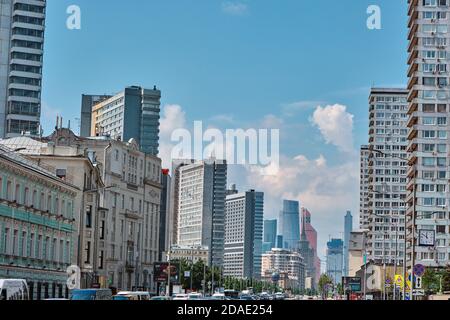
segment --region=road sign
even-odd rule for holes
[[[404,280],[403,276],[401,275],[395,275],[395,282],[398,287],[403,288]]]
[[[414,274],[419,277],[423,276],[425,272],[425,266],[422,265],[422,264],[418,264],[414,266]]]
[[[190,271],[185,271],[184,273],[184,277],[187,278],[191,277],[190,276]]]
[[[425,291],[423,290],[414,290],[413,293],[414,296],[423,296],[425,295]]]

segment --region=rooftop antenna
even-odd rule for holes
[[[71,122],[72,121],[68,120],[68,128],[70,131],[71,127]]]

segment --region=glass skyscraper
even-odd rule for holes
[[[280,219],[279,217],[280,225],[280,233],[283,237],[283,249],[294,250],[298,249],[300,237],[300,221],[299,202],[297,201],[283,200],[283,208],[280,214]]]
[[[271,220],[264,220],[264,231],[263,248],[263,252],[267,252],[272,250],[272,249],[277,247],[277,221],[278,220],[275,219]]]

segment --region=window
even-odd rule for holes
[[[436,225],[436,232],[439,234],[445,234],[446,232],[446,226],[442,225],[438,225],[437,227]]]
[[[87,206],[86,209],[86,221],[85,226],[88,228],[92,228],[92,206]]]
[[[91,250],[91,242],[89,241],[87,241],[85,245],[85,262],[86,264],[90,264],[91,258],[90,260]]]

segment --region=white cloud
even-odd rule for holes
[[[260,127],[264,129],[279,129],[283,126],[284,122],[284,120],[272,114],[268,114],[270,115],[266,115],[261,122]]]
[[[346,106],[336,104],[334,105],[329,105],[325,107],[318,106],[313,115],[312,120],[313,124],[318,127],[327,144],[332,144],[339,148],[340,151],[349,152],[349,153],[354,151],[353,135],[353,115],[347,112]]]
[[[282,157],[279,171],[277,175],[266,175],[256,168],[248,168],[246,173],[234,176],[235,180],[228,183],[235,183],[240,187],[245,186],[265,193],[265,218],[278,218],[278,214],[281,207],[281,199],[299,200],[301,206],[308,208],[313,216],[313,224],[319,233],[319,255],[323,256],[328,235],[339,237],[343,227],[343,218],[347,210],[352,210],[355,215],[358,208],[358,200],[359,164],[356,158],[337,165],[329,165],[327,160],[322,154],[315,159],[311,159],[303,155],[299,155],[293,158]]]
[[[186,128],[186,114],[179,105],[165,105],[164,108],[163,113],[160,124],[160,153],[159,155],[162,159],[164,168],[171,168],[171,153],[174,146],[173,142],[171,140],[171,136],[173,132],[177,129]]]
[[[296,102],[290,103],[282,105],[282,112],[283,116],[287,117],[291,117],[298,113],[298,112],[308,110],[315,108],[319,105],[323,104],[325,102],[321,101],[298,101]]]
[[[248,5],[244,3],[233,1],[235,2],[229,1],[227,1],[222,3],[222,11],[227,14],[238,16],[240,15],[244,15],[248,10]]]

